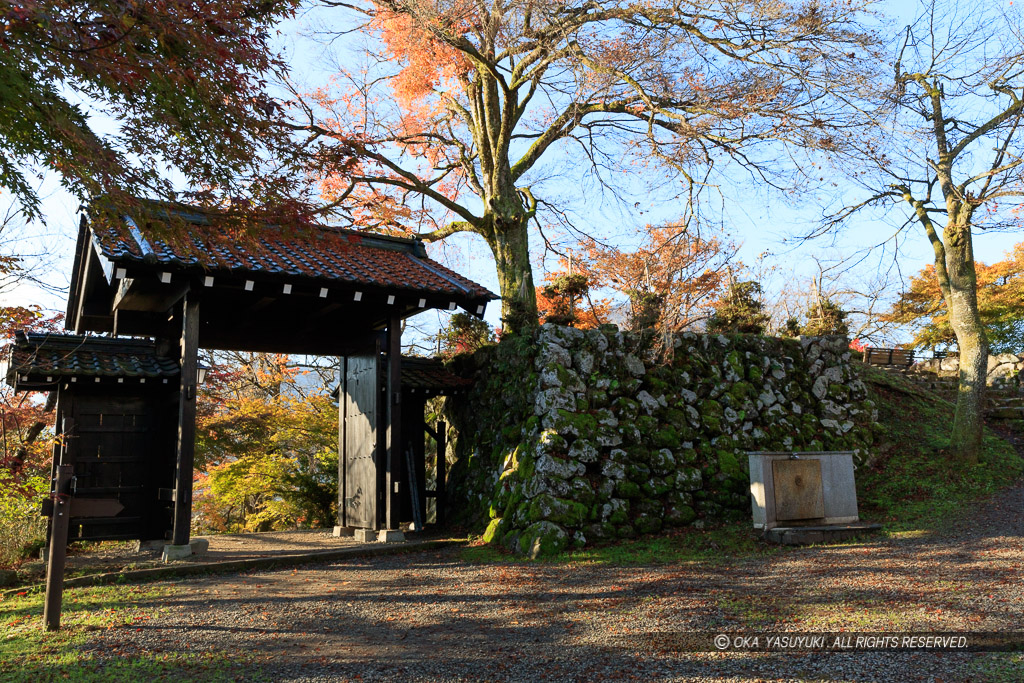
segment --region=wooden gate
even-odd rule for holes
[[[342,489],[339,501],[343,526],[379,529],[381,502],[378,498],[382,492],[380,483],[382,472],[379,455],[382,431],[380,423],[382,410],[380,394],[382,366],[379,351],[368,354],[346,357],[344,364],[343,376],[341,438],[344,445],[340,460]]]
[[[68,446],[67,461],[74,466],[73,495],[77,500],[98,499],[117,499],[125,508],[115,517],[71,517],[69,540],[163,539],[170,526],[170,505],[160,501],[160,488],[172,486],[174,471],[173,444],[159,418],[163,413],[158,395],[76,395],[71,402],[72,429]]]

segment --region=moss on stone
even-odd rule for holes
[[[666,511],[664,520],[667,525],[676,526],[685,526],[690,524],[697,519],[698,515],[694,509],[687,505],[679,505],[675,506],[670,506]]]
[[[602,540],[616,538],[616,529],[614,525],[609,522],[597,522],[587,526],[585,532],[589,539],[598,539]]]
[[[566,549],[569,539],[564,529],[549,521],[539,521],[528,526],[519,536],[518,542],[520,552],[534,559],[558,554]]]
[[[652,395],[656,396],[667,393],[671,391],[671,387],[669,383],[663,379],[658,378],[648,375],[644,381],[644,385]]]
[[[575,528],[582,526],[588,516],[588,510],[586,506],[576,501],[561,499],[545,493],[534,498],[530,506],[528,517],[529,522],[538,522],[544,520],[566,527]]]
[[[641,497],[641,490],[639,485],[635,482],[628,479],[624,479],[616,482],[615,489],[616,494],[620,497],[628,499],[635,499]]]
[[[747,400],[755,397],[758,393],[755,388],[751,383],[744,381],[740,381],[733,384],[728,391],[728,395],[732,397],[737,403],[737,405],[741,405]]]
[[[637,418],[634,423],[642,436],[648,436],[654,433],[657,429],[659,422],[657,418],[645,415]]]
[[[587,507],[593,506],[596,496],[593,486],[587,479],[580,477],[576,477],[570,483],[570,494],[574,500]]]
[[[731,477],[741,476],[743,472],[742,468],[734,452],[726,450],[717,450],[716,455],[719,470],[725,475]]]
[[[639,403],[632,399],[625,397],[619,397],[613,401],[612,406],[613,410],[620,420],[629,421],[635,420],[639,414]]]
[[[633,522],[634,527],[639,534],[650,534],[661,530],[663,523],[661,518],[645,514],[641,514]]]
[[[563,409],[559,409],[558,412],[559,419],[556,424],[559,433],[564,434],[572,434],[584,438],[595,433],[597,429],[597,422],[594,416],[588,413],[572,413]]]
[[[672,425],[666,425],[664,428],[654,433],[651,438],[651,444],[656,448],[664,448],[675,449],[681,446],[682,440],[677,430]]]
[[[626,467],[626,474],[627,478],[637,483],[642,483],[648,480],[651,475],[651,471],[648,466],[631,458],[629,463]]]
[[[491,520],[484,532],[482,539],[486,543],[492,543],[500,541],[502,533],[503,518],[499,517]]]
[[[751,365],[747,367],[746,377],[749,381],[755,384],[760,383],[764,378],[764,374],[761,368],[755,365]]]

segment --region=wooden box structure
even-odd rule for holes
[[[144,201],[134,216],[118,215],[94,205],[81,219],[66,320],[67,328],[78,334],[92,332],[149,337],[157,352],[165,351],[179,365],[173,402],[161,404],[160,424],[173,423],[174,468],[173,503],[173,545],[188,544],[191,513],[198,349],[285,353],[372,359],[362,374],[375,376],[372,413],[363,413],[363,421],[373,424],[374,477],[359,475],[366,488],[363,498],[374,500],[374,512],[352,520],[369,528],[397,529],[401,515],[400,493],[406,486],[403,480],[403,411],[401,381],[401,324],[404,319],[428,309],[463,310],[480,317],[494,294],[429,259],[421,241],[320,226],[266,227],[249,232],[227,228],[227,218],[187,206]]]
[[[767,531],[780,526],[811,526],[849,524],[859,522],[854,474],[853,451],[818,452],[748,452],[751,500],[754,528]]]
[[[158,356],[154,342],[77,336],[18,333],[12,348],[6,379],[17,391],[57,391],[55,432],[63,437],[54,449],[53,476],[59,465],[73,467],[71,515],[68,540],[165,540],[172,528],[171,490],[174,484],[179,365],[176,359]],[[44,513],[52,511],[52,504],[44,508]]]

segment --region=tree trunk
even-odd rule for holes
[[[988,341],[979,315],[977,301],[977,278],[970,231],[968,226],[947,226],[945,231],[946,260],[949,282],[948,307],[951,326],[956,336],[960,352],[959,373],[959,385],[950,443],[961,461],[972,464],[978,461],[981,448],[983,421],[983,401],[986,384],[988,359]]]
[[[519,220],[500,220],[495,216],[492,220],[493,230],[488,241],[495,259],[497,273],[502,299],[502,320],[503,330],[507,332],[520,332],[536,326],[539,316],[529,254],[527,218],[522,216]]]

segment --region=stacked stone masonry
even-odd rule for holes
[[[751,335],[724,336],[683,333],[672,339],[669,353],[650,335],[620,332],[613,325],[586,331],[544,324],[532,339],[509,339],[468,359],[478,380],[471,394],[448,403],[448,412],[458,435],[450,486],[464,522],[483,530],[486,540],[535,557],[598,541],[658,532],[663,529],[738,518],[750,514],[747,450],[866,450],[872,442],[876,411],[851,361],[847,340],[838,336],[784,340]]]

